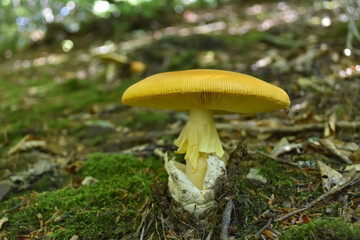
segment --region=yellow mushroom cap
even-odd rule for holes
[[[251,76],[244,74],[228,71],[204,69],[191,70],[168,72],[157,74],[144,79],[129,87],[123,95],[122,100],[123,104],[137,106],[162,109],[183,110],[200,108],[218,111],[232,112],[246,114],[272,111],[282,109],[288,107],[290,103],[289,98],[285,91],[280,88]]]

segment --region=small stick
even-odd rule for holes
[[[11,212],[25,205],[26,205],[26,203],[23,203],[19,204],[10,209],[6,210],[3,210],[0,214],[1,215],[6,213]]]
[[[340,192],[346,188],[350,186],[352,186],[360,182],[360,176],[355,179],[355,180],[347,182],[347,183],[337,188],[333,189],[326,193],[322,195],[304,207],[296,210],[287,214],[276,219],[275,218],[275,222],[281,222],[287,219],[296,214],[301,213],[309,209],[323,200],[332,196]]]
[[[270,225],[273,220],[273,218],[270,218],[266,225],[259,230],[256,234],[257,237],[260,237],[261,233],[270,226]]]
[[[165,235],[165,231],[164,224],[163,214],[161,212],[161,222],[163,235],[164,239],[166,239]]]
[[[217,129],[221,129],[224,130],[228,129],[239,130],[241,129],[247,131],[259,133],[270,133],[289,134],[293,134],[306,131],[316,130],[320,131],[324,129],[324,123],[297,124],[290,126],[284,126],[273,128],[275,127],[268,127],[254,126],[254,120],[249,122],[231,123],[220,123],[216,124]],[[360,128],[360,121],[338,121],[336,124],[336,129],[348,129],[350,128],[355,129]]]
[[[276,161],[282,163],[297,167],[301,167],[296,163],[290,162],[277,157],[272,156],[266,153],[256,150],[255,151],[255,152],[260,154],[266,157]]]
[[[227,240],[228,238],[228,232],[231,220],[231,213],[234,206],[232,199],[229,199],[226,206],[222,216],[222,222],[221,239],[223,240]]]
[[[207,240],[211,240],[212,232],[213,234],[213,230],[212,228],[208,235],[206,239]]]

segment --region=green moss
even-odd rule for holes
[[[9,221],[5,228],[8,239],[14,239],[21,234],[28,234],[33,230],[40,228],[40,222],[37,214],[41,214],[41,219],[45,221],[50,219],[48,227],[52,229],[51,239],[69,239],[75,234],[81,237],[81,239],[102,239],[113,238],[120,239],[125,238],[128,234],[136,232],[136,227],[139,222],[138,214],[147,197],[147,193],[143,185],[139,180],[134,171],[140,175],[142,170],[144,180],[149,182],[156,177],[159,172],[163,171],[161,167],[162,163],[157,158],[150,158],[143,161],[129,155],[101,154],[95,154],[86,160],[85,164],[81,171],[74,178],[75,180],[87,176],[92,176],[100,181],[92,185],[82,186],[78,188],[65,188],[50,192],[43,192],[26,197],[28,204],[24,207],[18,210],[6,213]],[[20,199],[11,199],[4,202],[0,207],[0,213],[4,210],[10,209],[20,203]],[[57,220],[55,220],[54,214],[57,214]]]
[[[296,193],[296,189],[293,183],[290,179],[290,174],[286,172],[286,169],[280,164],[275,161],[271,160],[267,160],[261,165],[260,174],[263,175],[267,180],[267,184],[265,185],[271,188],[264,188],[265,192],[265,194],[273,194],[274,189],[272,188],[275,187],[276,189],[276,193],[282,196],[290,196],[295,193]],[[291,176],[295,177],[293,173],[292,172]]]
[[[310,223],[302,225],[301,226],[292,228],[285,232],[285,234],[281,235],[280,239],[284,240],[289,239],[293,240],[310,239],[339,240],[356,239],[360,239],[360,226],[355,226],[349,223],[345,223],[342,219],[331,218],[325,219],[327,218],[321,218],[323,219],[316,220]]]

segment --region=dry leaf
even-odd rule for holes
[[[350,157],[351,160],[356,163],[360,163],[360,147],[355,151],[354,151]]]
[[[327,192],[331,190],[335,185],[339,183],[343,176],[342,175],[342,174],[333,169],[320,161],[317,161],[317,164],[320,170],[321,175],[322,179],[322,183],[324,192]]]
[[[1,229],[4,223],[8,222],[9,219],[7,217],[3,217],[5,218],[0,219],[0,229]]]
[[[331,154],[344,162],[350,164],[352,164],[352,161],[347,157],[340,152],[336,147],[333,142],[329,139],[320,139],[319,141],[322,146]]]
[[[350,181],[355,177],[356,173],[356,168],[354,167],[352,168],[351,168],[349,172],[345,173],[342,178],[342,179],[336,184],[337,185],[332,188],[335,189],[342,186]]]
[[[305,223],[310,223],[311,221],[311,219],[305,214],[304,213],[301,217],[302,221]]]
[[[294,143],[290,144],[285,137],[280,140],[280,141],[274,148],[271,152],[271,156],[276,157],[287,152],[291,152],[290,151],[299,149],[303,147],[304,146],[300,143],[301,144]]]
[[[69,239],[72,240],[78,240],[80,238],[76,235],[74,235]]]
[[[278,235],[268,229],[266,229],[260,233],[266,236],[270,239],[277,239],[278,237]]]
[[[357,169],[356,170],[356,171],[360,171],[360,164],[352,164],[354,165],[349,165],[345,167],[345,171],[349,171],[353,168]]]
[[[47,144],[46,143],[45,141],[39,140],[35,140],[32,136],[28,134],[23,138],[14,146],[8,151],[8,155],[10,155],[14,154],[18,152],[24,151],[28,151],[32,149],[39,148],[45,148]]]
[[[324,137],[328,137],[333,136],[335,135],[336,127],[336,113],[334,113],[330,115],[329,120],[325,126],[324,131]]]
[[[267,203],[268,205],[272,205],[274,201],[275,196],[273,195],[275,194],[272,194],[268,202]]]

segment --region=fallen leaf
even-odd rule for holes
[[[277,239],[278,237],[278,235],[268,229],[266,229],[260,233],[266,236],[270,239]]]
[[[352,164],[354,165],[350,165],[346,166],[344,170],[347,171],[349,171],[353,168],[357,169],[356,170],[356,171],[360,171],[360,164]]]
[[[321,161],[317,161],[317,164],[320,170],[322,180],[323,188],[324,192],[327,192],[331,190],[335,185],[339,183],[343,176],[342,175],[342,174],[333,169],[322,162]]]
[[[280,141],[274,148],[271,152],[270,156],[276,157],[287,152],[293,151],[294,150],[298,150],[302,148],[303,146],[303,144],[299,143],[294,143],[290,144],[285,137],[280,140]]]
[[[3,217],[5,218],[0,219],[0,229],[1,229],[4,223],[8,222],[9,219],[7,217]]]
[[[334,113],[330,115],[328,123],[325,125],[324,132],[324,137],[328,137],[333,136],[335,135],[336,127],[336,113]]]
[[[360,163],[360,146],[358,149],[351,154],[350,159],[355,163]]]
[[[267,203],[268,205],[272,205],[274,201],[275,196],[273,195],[275,194],[272,194],[268,202]]]
[[[345,173],[338,183],[332,188],[335,189],[342,186],[350,181],[355,177],[356,173],[356,168],[354,167],[352,168],[351,168],[349,172]]]
[[[9,149],[8,154],[9,156],[14,154],[18,152],[24,151],[28,151],[37,148],[45,148],[47,144],[46,143],[45,141],[41,140],[37,140],[33,138],[34,137],[29,134],[28,134],[17,143],[16,145]]]
[[[310,223],[311,221],[311,219],[305,214],[304,213],[301,217],[302,221],[305,223]]]
[[[346,163],[351,164],[352,164],[352,161],[347,157],[340,152],[336,147],[333,142],[329,139],[320,139],[319,142],[330,154],[336,157],[340,160],[341,160]]]
[[[76,235],[74,235],[69,239],[72,240],[78,240],[80,238]]]

